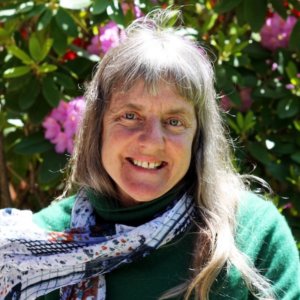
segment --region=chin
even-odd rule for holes
[[[163,191],[159,193],[148,192],[148,193],[144,191],[138,191],[132,192],[134,191],[130,191],[124,192],[126,191],[120,191],[119,196],[120,194],[120,201],[125,205],[131,205],[140,203],[149,202],[154,200],[165,194],[168,191]]]

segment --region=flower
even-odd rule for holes
[[[291,90],[292,90],[296,87],[292,84],[290,83],[285,85],[286,89]]]
[[[144,15],[139,6],[132,4],[126,3],[128,2],[123,2],[121,5],[122,10],[125,16],[130,10],[132,12],[135,17],[135,18],[139,18],[143,16]],[[157,4],[156,2],[155,4]]]
[[[90,54],[94,54],[98,55],[102,53],[103,54],[104,54],[111,48],[118,46],[124,35],[125,35],[124,30],[120,29],[117,24],[113,21],[109,21],[106,25],[102,26],[100,26],[99,30],[99,34],[93,37],[89,46],[87,46],[87,50]]]
[[[45,130],[44,137],[50,141],[51,143],[55,145],[55,151],[58,153],[64,153],[66,150],[69,154],[73,152],[74,142],[74,138],[83,112],[85,107],[85,103],[82,97],[78,97],[69,102],[61,101],[56,109],[55,107],[46,118],[42,124]]]
[[[262,46],[274,52],[278,48],[283,48],[288,46],[290,35],[293,29],[293,28],[297,21],[296,17],[290,16],[285,20],[280,17],[276,12],[266,19],[266,21],[260,32],[261,38],[261,42]]]
[[[234,104],[230,98],[228,96],[224,95],[222,97],[220,103],[221,108],[225,111],[227,111],[233,108],[237,109],[238,111],[245,112],[249,110],[251,108],[253,101],[251,96],[252,90],[251,88],[246,87],[240,89],[239,94],[241,100],[241,104],[239,105]]]

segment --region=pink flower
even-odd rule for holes
[[[78,97],[69,102],[61,101],[60,102],[58,107],[53,109],[49,115],[47,116],[42,124],[45,130],[45,138],[55,145],[55,151],[58,153],[63,153],[66,151],[72,153],[74,145],[73,143],[80,120],[85,107],[85,103],[82,97]]]
[[[296,87],[294,85],[290,83],[291,84],[286,84],[285,88],[286,86],[286,89],[291,90],[292,90]]]
[[[239,94],[240,94],[241,104],[239,105],[234,104],[231,100],[230,97],[226,96],[227,95],[222,96],[220,103],[221,108],[225,111],[227,111],[231,109],[232,108],[234,108],[242,112],[246,112],[247,111],[251,108],[253,101],[251,95],[252,90],[253,89],[245,87],[247,88],[241,88]]]
[[[271,69],[272,71],[276,71],[278,68],[278,64],[274,62],[272,64],[272,68]]]
[[[58,107],[53,109],[51,115],[53,118],[60,122],[64,122],[66,120],[67,116],[67,111],[68,103],[64,102],[65,101],[60,101]]]
[[[121,4],[122,10],[125,16],[128,12],[128,11],[132,11],[135,17],[135,18],[139,18],[143,16],[144,15],[140,8],[138,8],[140,7],[133,4],[129,4],[129,3],[124,2]]]
[[[144,15],[140,8],[138,6],[134,6],[134,14],[136,18],[140,18],[141,17]]]
[[[274,52],[277,48],[284,48],[288,46],[290,35],[297,20],[295,16],[290,16],[285,20],[280,17],[276,12],[272,16],[267,18],[265,23],[260,32],[261,38],[261,42],[262,46]]]
[[[233,106],[233,104],[228,96],[224,95],[221,96],[220,105],[221,107],[225,112],[230,110]]]
[[[104,54],[111,48],[113,48],[119,45],[121,40],[123,39],[125,34],[123,30],[119,28],[117,24],[113,21],[109,21],[106,25],[100,27],[99,30],[99,35],[94,36],[91,41],[91,44],[87,47],[87,51],[91,54],[94,54],[99,55],[100,53]]]
[[[55,151],[58,153],[63,153],[67,150],[68,146],[68,138],[66,134],[64,132],[60,131],[56,137],[51,141],[54,145],[55,143]]]
[[[240,111],[245,112],[249,110],[251,108],[253,101],[251,96],[252,90],[251,88],[242,88],[240,91],[240,95],[242,103],[241,107],[239,109]]]
[[[60,126],[56,119],[52,118],[54,117],[49,116],[49,117],[45,119],[45,120],[42,124],[45,129],[46,129],[45,134],[45,138],[51,141],[53,139],[59,134],[60,130]]]

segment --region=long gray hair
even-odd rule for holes
[[[70,170],[69,184],[90,188],[113,197],[117,197],[114,183],[102,165],[101,152],[103,118],[112,95],[116,91],[128,91],[137,81],[142,79],[149,92],[156,93],[159,83],[164,82],[173,86],[182,97],[194,104],[197,118],[197,133],[193,142],[192,159],[186,180],[193,189],[193,194],[203,221],[199,229],[199,242],[195,250],[194,261],[194,277],[183,286],[177,287],[168,292],[161,298],[166,299],[177,294],[184,292],[187,300],[194,290],[197,298],[207,299],[212,285],[221,269],[233,265],[240,271],[250,291],[260,299],[273,299],[268,293],[270,287],[268,283],[237,248],[234,239],[236,227],[235,215],[241,192],[246,189],[240,175],[236,173],[232,165],[232,157],[216,99],[216,95],[214,87],[214,73],[212,65],[204,49],[190,40],[179,35],[175,29],[164,28],[163,24],[167,24],[174,12],[157,10],[147,16],[132,23],[126,30],[126,37],[119,46],[108,52],[101,61],[87,90],[85,95],[87,106],[77,139],[74,153],[70,161]]]

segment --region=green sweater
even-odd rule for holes
[[[274,291],[280,300],[300,300],[300,269],[298,252],[289,228],[285,220],[278,212],[272,203],[265,201],[251,193],[247,193],[240,204],[237,215],[238,225],[236,239],[239,249],[243,252],[253,261],[255,265],[272,283]],[[192,275],[190,270],[196,234],[194,229],[176,240],[160,248],[146,258],[124,266],[106,275],[107,291],[107,300],[156,300],[165,291],[185,281]],[[159,199],[153,203],[147,203],[131,208],[120,208],[112,201],[100,201],[95,195],[91,194],[89,196],[98,214],[104,220],[117,222],[121,221],[125,224],[131,224],[140,217],[146,220],[168,203],[168,199]],[[228,273],[223,269],[215,281],[211,290],[209,300],[215,300],[231,299],[246,300],[256,299],[249,292],[237,270],[233,266]],[[70,216],[74,200],[74,196],[53,204],[34,215],[34,221],[43,228],[56,231],[61,231],[70,227]],[[50,300],[59,299],[58,292],[56,291],[38,299]]]

